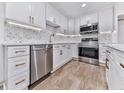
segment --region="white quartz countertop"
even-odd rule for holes
[[[77,44],[81,42],[75,42],[71,41],[69,42],[31,42],[19,43],[20,42],[16,43],[6,42],[2,43],[3,46],[11,46],[20,45],[18,46],[23,45],[32,45],[45,44]]]
[[[109,47],[115,49],[119,51],[124,52],[124,44],[108,44],[104,46]]]

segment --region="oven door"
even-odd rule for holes
[[[98,59],[99,55],[98,57],[98,48],[94,48],[86,47],[79,47],[79,56],[81,57],[85,57],[94,59]]]
[[[99,65],[98,57],[100,57],[98,55],[99,51],[98,53],[98,48],[82,47],[79,47],[79,61],[91,64],[95,65]]]

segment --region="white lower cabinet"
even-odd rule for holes
[[[26,68],[29,66],[29,54],[28,56],[24,56],[15,58],[8,59],[8,78],[15,75],[20,73],[23,72],[24,72],[30,68]]]
[[[111,48],[107,49],[109,50],[108,57],[109,62],[108,77],[107,76],[108,82],[108,86],[110,90],[124,90],[124,78],[123,80],[124,76],[123,74],[124,72],[124,68],[119,64],[124,64],[124,55],[123,57],[124,53],[121,52],[117,50]]]
[[[99,44],[99,62],[101,63],[105,63],[106,57],[106,47],[104,47],[104,44]]]
[[[19,90],[28,89],[29,83],[29,53],[30,55],[29,50],[29,46],[8,46],[10,47],[5,47],[5,55],[6,59],[5,57],[6,71],[6,81],[7,89],[10,90]]]
[[[123,77],[120,73],[120,71],[118,71],[116,65],[115,64],[111,64],[110,69],[110,76],[109,74],[110,78],[109,76],[110,80],[110,87],[109,88],[113,90],[124,90],[124,82]]]
[[[13,77],[8,79],[8,89],[11,90],[22,90],[26,88],[29,84],[29,74],[28,76],[29,72],[24,72],[20,74],[15,75],[17,76],[13,76]]]
[[[59,68],[65,64],[65,63],[69,62],[72,58],[72,53],[70,52],[72,52],[71,48],[71,44],[62,44],[60,45],[56,44],[58,45],[53,45],[53,71],[57,70]]]
[[[53,69],[57,67],[58,67],[61,62],[62,53],[61,48],[61,46],[59,45],[53,45]]]

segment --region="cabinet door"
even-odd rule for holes
[[[80,32],[80,28],[81,22],[80,18],[76,18],[75,21],[75,29],[74,33],[77,34],[81,33]]]
[[[63,60],[62,55],[62,53],[63,55],[61,45],[54,45],[53,48],[53,67],[54,69],[61,65],[62,63],[62,58]]]
[[[66,34],[67,30],[67,22],[68,24],[66,16],[62,15],[61,16],[61,32]]]
[[[67,50],[66,46],[68,45],[63,45],[65,44],[61,45],[62,47],[62,55],[61,60],[62,58],[62,63],[66,62],[67,58]]]
[[[4,3],[1,2],[0,5],[0,13],[1,11],[0,18],[0,42],[2,43],[4,39]],[[3,56],[3,47],[4,46],[0,45],[0,82],[4,81],[3,80],[3,75],[4,77],[3,73],[4,75],[3,69],[4,65]]]
[[[86,16],[82,16],[81,19],[81,25],[86,25],[87,23]]]
[[[57,11],[55,7],[55,14],[56,22],[55,23],[59,25],[61,25],[61,14],[58,10]]]
[[[89,24],[96,23],[98,21],[97,18],[97,13],[92,13],[94,14],[91,14],[87,16],[86,15],[86,19],[87,23],[91,23]]]
[[[46,3],[46,19],[53,22],[54,20],[53,21],[54,17],[55,12],[53,7],[48,3]]]
[[[113,8],[111,7],[107,8],[105,8],[105,9],[100,11],[99,14],[99,28],[100,32],[114,31],[113,30]]]
[[[21,22],[29,23],[29,19],[30,9],[29,11],[30,7],[29,9],[29,3],[27,2],[9,2],[5,3],[5,10],[6,18],[14,20]]]
[[[46,28],[46,24],[45,15],[45,3],[36,2],[32,2],[34,3],[31,3],[31,15],[33,19],[32,20],[32,24],[33,24],[40,27],[45,28]]]
[[[114,61],[111,61],[110,66],[110,70],[109,75],[110,73],[109,77],[110,75],[109,80],[110,80],[109,83],[109,88],[113,90],[124,90],[124,85],[123,78],[120,73],[117,69],[116,65],[115,65]]]
[[[3,82],[4,78],[4,70],[3,69],[4,65],[3,61],[4,63],[3,58],[3,48],[0,44],[0,74],[1,72],[0,77],[0,82]]]
[[[69,30],[68,34],[74,34],[74,19],[73,18],[69,18],[68,23],[68,30]]]
[[[53,22],[54,23],[58,24],[58,25],[62,24],[60,22],[60,20],[61,15],[58,10],[49,3],[47,3],[46,6],[46,19]]]
[[[71,50],[71,56],[77,58],[78,58],[78,44],[71,44],[71,48],[72,52]]]
[[[99,44],[99,62],[101,63],[105,63],[106,57],[106,47],[103,46],[105,45]]]
[[[118,11],[118,15],[124,15],[124,3],[122,2],[120,2],[116,4],[117,10]]]
[[[59,51],[58,50],[59,46],[54,45],[53,48],[53,68],[55,68],[58,64],[59,60],[58,55],[59,55]]]
[[[69,61],[72,57],[72,48],[70,43],[67,47],[68,52],[67,53],[68,59]]]

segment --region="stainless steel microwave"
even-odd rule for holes
[[[97,33],[98,31],[98,23],[93,23],[95,24],[88,25],[84,25],[80,26],[80,34],[91,33]]]

